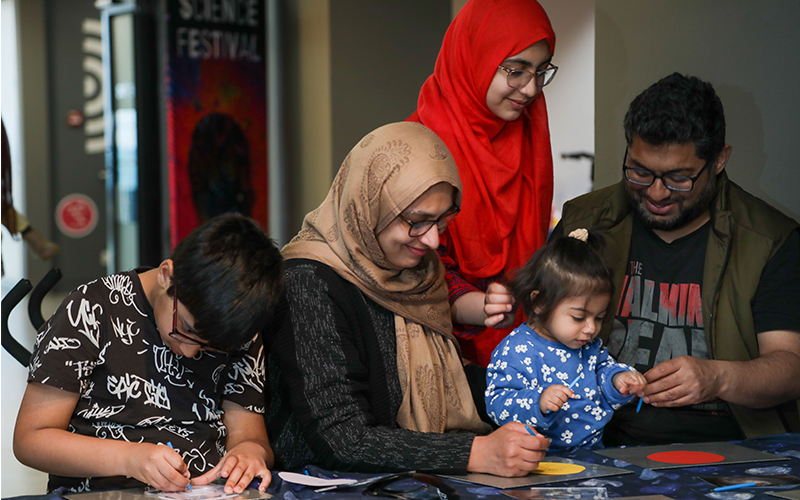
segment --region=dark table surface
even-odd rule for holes
[[[745,500],[755,498],[776,499],[766,493],[800,489],[800,485],[777,487],[754,487],[724,492],[713,492],[713,486],[697,477],[699,476],[751,476],[784,474],[800,477],[800,434],[795,433],[748,439],[737,444],[783,457],[788,460],[740,464],[720,464],[661,470],[646,469],[618,460],[602,456],[590,450],[579,450],[559,456],[584,462],[626,469],[633,473],[621,475],[553,483],[539,486],[566,487],[605,487],[610,498],[656,495],[662,495],[675,499],[728,499]],[[308,487],[296,485],[283,481],[273,471],[273,479],[268,491],[276,499],[289,500],[364,499],[363,493],[364,487],[319,493]],[[445,479],[449,484],[454,487],[463,499],[506,500],[510,498],[496,488]],[[310,475],[325,477],[368,478],[370,474],[337,473],[310,466],[306,468]],[[16,497],[17,500],[57,499],[58,494],[44,496]]]
[[[562,487],[606,487],[609,498],[655,495],[662,495],[676,499],[728,499],[745,500],[753,498],[776,498],[766,494],[770,491],[784,491],[800,489],[800,485],[777,487],[746,488],[724,492],[713,492],[714,487],[697,476],[728,476],[788,474],[800,477],[800,434],[783,434],[745,440],[737,444],[783,457],[789,460],[757,463],[711,465],[661,470],[644,469],[628,463],[602,456],[590,450],[583,450],[557,455],[563,457],[590,463],[626,469],[634,473],[629,474],[555,483],[539,486]],[[273,483],[268,490],[276,499],[297,500],[339,498],[363,499],[362,492],[363,488],[321,493],[315,493],[312,489],[287,483],[274,476]],[[493,500],[510,500],[501,491],[495,488],[447,480],[456,489],[463,499],[471,498]],[[339,474],[308,466],[309,474],[327,477],[368,477],[363,474]]]

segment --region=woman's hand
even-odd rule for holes
[[[138,443],[131,447],[131,453],[127,455],[126,468],[126,475],[130,476],[151,486],[164,491],[184,491],[189,484],[188,469],[180,454],[168,446],[148,443]]]
[[[255,477],[261,477],[259,491],[264,492],[271,481],[271,474],[266,464],[266,458],[267,454],[260,444],[252,442],[242,442],[228,452],[214,468],[193,480],[191,484],[205,485],[221,477],[227,479],[225,486],[225,493],[240,493],[245,490]]]
[[[559,411],[564,404],[570,399],[575,397],[574,392],[565,385],[557,384],[553,384],[546,388],[540,397],[540,402],[539,404],[541,413],[555,412]]]
[[[468,471],[487,473],[507,477],[523,476],[536,469],[543,458],[550,443],[548,439],[533,431],[536,435],[531,435],[528,431],[529,427],[517,422],[512,422],[504,425],[487,436],[477,436],[473,441],[468,464]]]
[[[515,300],[510,290],[498,281],[490,284],[485,293],[484,300],[484,313],[486,316],[484,323],[486,327],[492,327],[500,329],[512,326],[516,318],[515,304]]]

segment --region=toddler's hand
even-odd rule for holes
[[[188,469],[180,454],[166,445],[157,445],[149,443],[141,443],[132,448],[133,452],[128,457],[126,463],[126,475],[133,477],[151,486],[164,491],[184,491],[190,482],[187,477]]]
[[[615,374],[612,380],[613,385],[622,395],[629,395],[641,392],[647,385],[647,381],[643,374],[642,374],[637,371],[628,371],[627,370]]]
[[[565,385],[555,384],[546,388],[541,395],[539,405],[542,413],[553,412],[559,411],[564,404],[571,398],[575,397],[574,392]]]

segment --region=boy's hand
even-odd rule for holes
[[[555,384],[546,388],[543,392],[540,398],[540,411],[544,414],[548,412],[554,412],[559,411],[564,404],[571,398],[575,397],[574,392],[565,385]]]
[[[636,394],[643,390],[647,385],[647,381],[643,374],[642,374],[637,371],[626,371],[628,370],[617,373],[613,376],[612,381],[613,386],[622,394],[625,395]]]
[[[158,445],[147,443],[140,443],[132,447],[132,453],[128,456],[126,474],[162,491],[182,491],[186,489],[189,483],[188,474],[188,468],[179,453],[165,445]]]
[[[254,477],[261,477],[259,491],[264,492],[271,481],[271,474],[266,464],[266,458],[267,454],[262,446],[253,442],[242,442],[229,451],[215,467],[201,476],[192,480],[192,484],[205,485],[221,477],[226,478],[225,493],[240,493],[246,489]]]

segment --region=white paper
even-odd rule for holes
[[[169,492],[158,490],[145,490],[145,495],[150,496],[154,496],[162,500],[222,500],[239,496],[239,493],[226,493],[224,490],[224,485],[206,485],[202,486],[193,486],[191,490],[188,489],[181,492]]]
[[[328,479],[296,473],[281,471],[276,474],[283,480],[291,483],[313,487],[322,487],[343,485],[357,483],[356,479],[341,478],[335,479]]]

